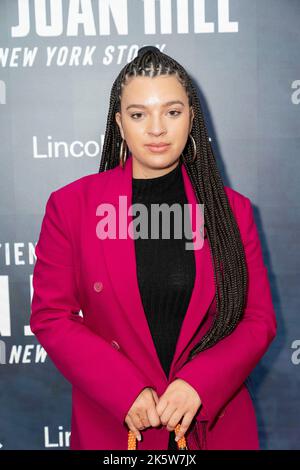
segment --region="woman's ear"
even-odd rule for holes
[[[121,116],[120,112],[117,112],[115,115],[115,119],[120,131],[122,138],[124,139],[123,127],[122,126],[121,120]]]
[[[192,106],[190,109],[190,127],[189,132],[190,134],[193,125],[194,115],[194,111]]]

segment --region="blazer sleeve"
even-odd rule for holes
[[[35,249],[36,259],[33,274],[33,295],[31,305],[30,328],[57,368],[70,383],[79,389],[98,404],[111,412],[119,422],[123,422],[130,407],[140,392],[146,387],[151,387],[155,389],[155,385],[149,383],[142,374],[127,357],[115,349],[106,341],[87,327],[79,314],[80,306],[76,289],[72,247],[65,223],[66,214],[62,212],[62,199],[57,198],[59,190],[51,193],[47,202],[38,242]]]
[[[195,419],[207,421],[211,424],[226,404],[238,390],[265,353],[276,334],[277,324],[273,306],[267,269],[264,264],[261,245],[254,219],[252,206],[249,198],[244,196],[239,199],[236,215],[244,247],[249,279],[248,292],[244,314],[234,331],[213,346],[201,352],[179,370],[174,377],[182,379],[189,383],[198,393],[202,403],[199,414]]]

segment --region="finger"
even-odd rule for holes
[[[152,394],[155,401],[156,406],[159,402],[159,398],[156,391],[153,389],[152,390]]]
[[[132,420],[128,414],[125,420],[125,421],[130,431],[132,431],[136,437],[140,442],[141,439],[141,435],[139,431],[135,426]]]
[[[139,422],[141,423],[138,427],[139,430],[143,430],[150,426],[150,424],[148,418],[142,417],[139,416]]]
[[[176,436],[176,438],[175,440],[177,441],[182,438],[188,429],[192,421],[194,415],[192,414],[194,413],[187,412],[183,417],[182,421],[180,424],[180,429]]]
[[[150,425],[147,413],[147,409],[146,408],[143,414],[140,414],[142,413],[137,414],[137,418],[140,420],[138,421],[142,424],[139,427],[139,429],[141,429],[149,427]]]
[[[169,404],[164,411],[160,418],[161,422],[164,426],[168,426],[167,425],[171,417],[176,410],[176,408],[175,407],[171,407],[171,405]]]
[[[153,427],[159,426],[161,423],[160,417],[157,412],[155,404],[153,400],[152,406],[151,404],[147,410],[147,413],[148,417],[149,425]]]
[[[145,414],[142,418],[141,416],[140,419],[142,423],[144,429],[145,429],[151,426],[148,415],[148,410],[146,410],[146,416]]]
[[[153,401],[152,388],[147,388],[143,391],[143,395],[140,397],[140,401],[135,410],[136,415],[138,415],[138,419],[141,423],[139,426],[137,420],[136,425],[140,429],[144,429],[151,426],[150,425],[150,424],[147,412],[149,407],[153,404]]]
[[[177,410],[175,410],[175,411],[171,416],[167,424],[166,425],[168,431],[174,431],[177,425],[181,420],[183,416],[182,412],[180,412]]]
[[[156,406],[156,410],[159,416],[161,417],[164,411],[168,405],[168,401],[165,398],[161,397],[160,398],[158,404]]]
[[[143,421],[143,420],[140,415],[136,412],[131,412],[130,415],[130,417],[134,425],[137,429],[142,430],[146,427]]]

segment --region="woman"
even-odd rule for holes
[[[179,439],[184,435],[189,449],[259,449],[258,432],[254,407],[245,381],[265,353],[276,334],[276,321],[267,272],[249,198],[223,185],[209,141],[196,89],[184,68],[173,59],[150,45],[140,49],[138,56],[123,68],[113,85],[99,173],[85,176],[51,193],[47,205],[36,250],[37,261],[34,268],[31,328],[55,365],[72,385],[72,410],[71,449],[126,449],[129,429],[139,440],[138,449],[176,449],[174,427],[180,423]],[[187,203],[191,209],[185,222],[192,229],[194,209],[204,206],[205,228],[200,249],[193,238],[194,250],[186,249],[186,236],[137,238],[139,230],[133,213],[127,212],[127,205],[138,203],[148,209],[158,203],[184,208]],[[172,234],[183,226],[172,218]]]

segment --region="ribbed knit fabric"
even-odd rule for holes
[[[148,238],[137,238],[137,234],[144,231],[137,219],[134,224],[135,238],[135,248],[137,267],[137,276],[141,298],[151,334],[160,360],[165,373],[169,376],[170,367],[175,351],[176,345],[183,320],[188,307],[195,280],[195,267],[194,250],[186,250],[185,243],[192,241],[185,237],[184,226],[184,217],[179,217],[182,233],[181,238],[174,238],[175,218],[171,212],[170,225],[166,223],[166,227],[170,226],[170,237],[163,239],[162,227],[167,216],[160,217],[158,239],[151,238],[151,221],[154,228],[154,219],[151,219],[151,204],[180,204],[183,215],[184,205],[188,203],[186,195],[180,165],[163,176],[147,179],[132,178],[132,203],[142,203],[148,208],[148,223]],[[169,449],[177,450],[177,445],[174,440],[175,432],[170,432]],[[140,217],[139,213],[132,218]],[[176,228],[180,228],[177,223]]]

